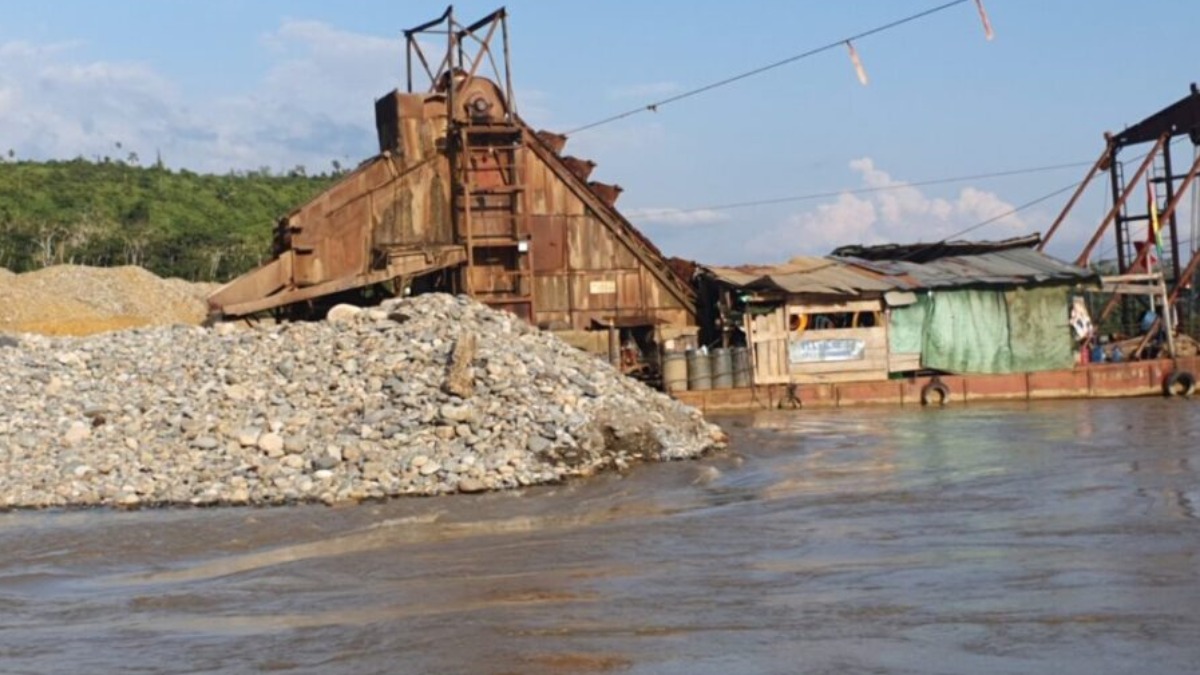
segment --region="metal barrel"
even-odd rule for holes
[[[664,388],[667,392],[678,391],[686,391],[688,387],[688,378],[687,355],[682,352],[666,352],[664,356],[662,367],[662,375]]]
[[[733,387],[733,363],[731,351],[726,348],[715,348],[710,352],[712,379],[712,387],[715,389],[727,389]]]
[[[707,390],[712,388],[711,363],[709,355],[698,350],[687,350],[686,355],[688,390]]]
[[[748,348],[744,346],[732,347],[733,375],[733,387],[738,388],[743,388],[750,387],[752,383],[750,361]]]

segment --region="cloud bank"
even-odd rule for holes
[[[860,176],[862,187],[877,191],[854,194],[845,191],[831,201],[785,217],[782,223],[752,236],[746,246],[748,252],[765,260],[777,260],[798,254],[825,254],[839,246],[850,244],[902,243],[956,238],[963,231],[987,220],[997,219],[985,227],[962,236],[1000,239],[1029,233],[1029,226],[1020,216],[1008,213],[1015,207],[993,193],[973,187],[964,187],[952,198],[932,197],[881,169],[869,157],[850,161],[849,167]]]
[[[397,85],[393,70],[380,64],[403,64],[403,41],[347,32],[316,21],[286,21],[261,39],[274,60],[266,75],[249,89],[216,99],[203,99],[190,95],[148,64],[81,60],[76,43],[38,45],[22,41],[0,44],[0,112],[6,121],[0,133],[0,153],[12,148],[20,158],[49,159],[112,157],[124,159],[128,153],[137,152],[144,164],[159,152],[169,166],[214,172],[268,166],[280,170],[303,164],[315,173],[329,168],[333,159],[351,165],[375,152],[372,101]]]

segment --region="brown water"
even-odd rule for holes
[[[1192,673],[1200,671],[1200,478],[1197,473],[1200,404],[1172,399],[924,409],[894,408],[765,414],[725,419],[737,453],[696,462],[640,467],[630,474],[506,494],[410,500],[340,509],[313,508],[3,514],[0,525],[0,672],[591,673]]]

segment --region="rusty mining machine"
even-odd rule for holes
[[[493,307],[507,310],[542,328],[557,331],[572,344],[607,355],[628,372],[654,372],[658,347],[673,341],[686,345],[696,337],[695,295],[689,284],[672,270],[662,253],[614,208],[621,187],[588,181],[593,162],[562,155],[566,137],[532,129],[517,115],[510,72],[507,13],[503,8],[467,26],[458,22],[451,6],[438,18],[406,31],[406,88],[388,93],[374,103],[380,151],[317,197],[279,219],[271,261],[221,287],[208,298],[214,317],[245,317],[269,312],[290,317],[319,316],[336,302],[359,301],[368,293],[395,295],[433,291],[465,293]],[[430,55],[432,44],[444,45],[444,53]]]
[[[1186,96],[1116,134],[1105,133],[1103,150],[1047,232],[1037,250],[1043,250],[1058,231],[1093,179],[1107,172],[1112,204],[1074,263],[1080,266],[1093,265],[1093,254],[1111,226],[1114,235],[1115,269],[1104,270],[1100,293],[1107,296],[1095,325],[1118,325],[1124,333],[1142,333],[1133,342],[1128,357],[1141,358],[1155,336],[1165,333],[1169,342],[1177,327],[1188,326],[1194,331],[1198,324],[1192,315],[1196,301],[1193,281],[1200,270],[1200,234],[1194,224],[1189,238],[1180,237],[1179,208],[1200,174],[1200,90],[1194,82]],[[1194,157],[1186,173],[1179,173],[1171,151],[1174,142],[1190,139]],[[1128,177],[1119,153],[1126,149],[1150,144],[1150,149],[1138,159],[1133,175]],[[1152,325],[1132,330],[1146,308],[1158,310]],[[1193,206],[1192,221],[1200,217]],[[1168,350],[1174,355],[1175,347],[1172,341]],[[1119,310],[1120,319],[1109,320]]]

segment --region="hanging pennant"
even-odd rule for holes
[[[984,28],[986,40],[991,41],[994,37],[994,33],[987,13],[982,0],[975,0],[976,5]]]
[[[1149,215],[1148,237],[1145,246],[1153,245],[1157,258],[1153,255],[1148,255],[1147,259],[1148,263],[1147,268],[1150,269],[1150,262],[1156,262],[1162,259],[1163,251],[1163,246],[1160,227],[1157,197],[1153,179],[1147,176],[1147,184]]]
[[[848,48],[850,57],[856,71],[858,79],[862,85],[866,86],[868,83],[868,77],[855,48],[851,41],[847,40],[845,43]]]

